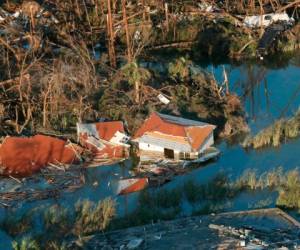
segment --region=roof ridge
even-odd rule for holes
[[[187,126],[189,127],[184,127],[185,132],[186,134],[186,138],[187,138],[190,145],[192,148],[192,143],[191,139],[188,134],[188,131],[186,130],[190,129],[188,128],[192,126]]]

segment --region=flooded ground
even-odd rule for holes
[[[217,80],[223,81],[223,67],[225,67],[229,77],[231,91],[235,92],[242,98],[247,116],[248,123],[253,134],[273,123],[276,119],[289,116],[299,109],[300,101],[300,53],[280,66],[269,66],[266,62],[248,63],[238,65],[230,64],[205,66],[206,69],[214,74]],[[277,148],[268,148],[260,150],[246,150],[240,146],[240,142],[229,143],[225,141],[219,141],[216,146],[222,151],[219,159],[193,171],[185,175],[176,177],[173,181],[163,186],[162,189],[172,188],[182,184],[188,180],[193,180],[199,183],[206,183],[218,173],[223,172],[232,180],[238,178],[247,169],[256,169],[259,174],[282,165],[284,171],[300,166],[300,160],[298,153],[300,146],[300,138],[286,142]],[[133,210],[137,204],[138,193],[122,196],[116,196],[116,185],[119,178],[129,176],[133,165],[131,159],[119,164],[88,169],[86,173],[86,184],[76,191],[62,194],[59,198],[33,202],[21,203],[12,209],[1,208],[0,218],[20,212],[24,213],[27,209],[48,204],[58,204],[66,207],[71,206],[80,199],[88,199],[97,201],[110,196],[117,200],[117,212],[119,216],[126,214]],[[257,192],[242,192],[225,210],[230,211],[254,208],[257,201],[262,200],[267,200],[266,207],[274,207],[277,193],[265,191]],[[151,62],[143,63],[143,66],[152,67],[163,71],[168,60],[158,63]],[[193,209],[187,204],[183,204],[184,212],[189,215]],[[194,62],[196,70],[202,67],[200,63]]]

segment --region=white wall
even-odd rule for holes
[[[139,145],[139,149],[145,151],[151,151],[155,152],[164,153],[164,148],[156,145],[140,142]],[[201,153],[209,147],[213,145],[214,143],[214,138],[213,131],[205,141],[202,147],[201,146],[198,152]],[[179,151],[175,150],[174,149],[175,157],[178,155],[179,155]]]
[[[139,143],[139,149],[142,150],[149,151],[153,151],[157,152],[164,153],[164,148],[162,147],[156,146],[158,145],[154,145],[143,143]]]
[[[214,139],[213,132],[211,132],[211,133],[207,139],[205,141],[202,147],[200,147],[199,152],[200,153],[201,153],[209,147],[213,145],[214,143]]]

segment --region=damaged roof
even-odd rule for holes
[[[79,162],[80,149],[77,145],[71,144],[66,141],[53,137],[42,135],[36,135],[32,137],[6,137],[4,141],[0,146],[0,175],[28,176],[46,166],[50,163],[55,164],[70,164]]]
[[[85,133],[89,135],[91,135],[98,139],[101,139],[109,142],[118,131],[124,133],[125,133],[123,122],[119,121],[112,121],[110,122],[101,122],[88,124],[80,123],[77,124],[78,132],[79,134],[83,134]]]
[[[144,142],[157,144],[158,141],[160,145],[165,141],[169,141],[176,142],[177,144],[182,146],[182,150],[187,151],[191,148],[197,151],[216,127],[213,125],[207,123],[191,120],[169,115],[162,114],[155,112],[150,115],[150,116],[144,123],[137,131],[134,136],[135,141],[139,138]]]

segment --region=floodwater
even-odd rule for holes
[[[258,64],[250,63],[236,66],[232,64],[225,64],[216,66],[212,65],[205,66],[205,69],[213,73],[218,81],[223,81],[223,67],[225,67],[229,77],[231,91],[235,92],[242,98],[247,116],[248,123],[251,129],[251,133],[255,134],[262,129],[271,124],[278,118],[291,116],[300,106],[300,54],[284,62],[284,65],[277,65],[271,67],[261,62]],[[233,180],[241,176],[246,169],[256,169],[259,174],[282,165],[284,171],[300,166],[300,158],[298,154],[300,146],[300,139],[291,140],[277,148],[272,147],[259,150],[244,150],[239,143],[228,143],[224,141],[219,142],[216,146],[223,152],[217,161],[210,163],[185,175],[177,177],[172,181],[161,188],[171,188],[182,184],[188,180],[194,180],[200,183],[204,183],[211,179],[218,173],[223,172],[227,174]],[[137,201],[138,193],[120,197],[116,196],[116,186],[118,178],[130,176],[129,172],[132,167],[131,161],[127,160],[121,164],[96,168],[88,170],[87,177],[87,185],[74,193],[66,194],[62,200],[71,203],[76,202],[79,198],[83,199],[88,198],[96,201],[105,197],[112,196],[117,199],[118,205],[118,214],[123,215],[133,210]],[[275,206],[276,194],[267,192],[244,193],[234,200],[232,205],[229,210],[249,209],[255,201],[265,199],[271,197],[272,201],[271,206]],[[163,72],[168,61],[160,63],[140,63],[144,66],[150,67]],[[195,62],[195,69],[203,67]],[[189,209],[187,206],[186,210],[188,214]]]
[[[271,124],[278,118],[291,116],[300,107],[300,53],[292,58],[285,60],[280,66],[263,62],[254,62],[237,65],[231,64],[215,65],[204,65],[205,69],[213,73],[218,81],[223,81],[223,67],[225,67],[229,78],[231,91],[236,92],[242,99],[247,116],[248,123],[253,134]],[[239,143],[229,143],[225,141],[218,142],[217,146],[222,152],[220,158],[216,161],[208,164],[185,175],[177,177],[172,181],[161,188],[171,188],[182,184],[186,181],[191,179],[201,183],[207,182],[218,173],[223,172],[232,179],[239,177],[247,169],[256,169],[259,174],[281,165],[285,171],[300,166],[300,158],[298,154],[300,146],[300,138],[286,142],[276,149],[272,147],[259,150],[244,150]],[[138,193],[120,197],[116,196],[116,181],[122,177],[129,176],[132,162],[128,160],[120,164],[87,169],[86,185],[73,193],[63,193],[61,198],[20,204],[12,210],[0,209],[0,218],[32,208],[47,204],[59,204],[63,206],[71,206],[80,199],[88,199],[97,201],[110,196],[117,200],[117,210],[119,215],[126,214],[134,209],[137,201]],[[228,210],[249,209],[255,201],[267,198],[271,199],[269,206],[275,206],[276,193],[262,191],[253,193],[243,193],[236,198]],[[142,65],[154,68],[160,71],[164,71],[168,59],[160,63],[154,62],[141,63]],[[201,63],[194,62],[196,68],[204,67]],[[0,233],[0,247],[4,239]],[[188,206],[184,206],[188,215],[190,209]]]

